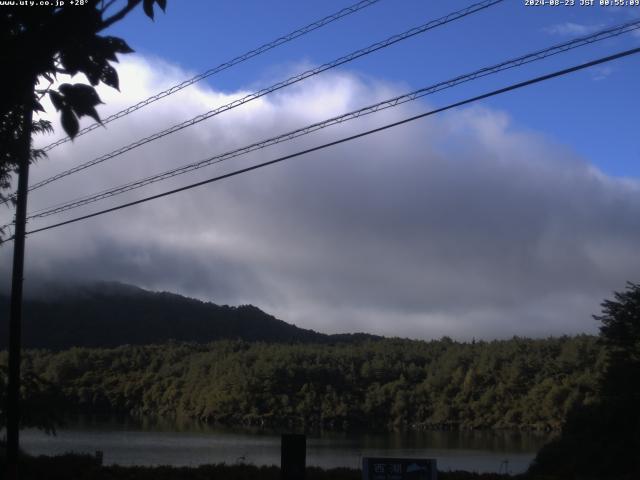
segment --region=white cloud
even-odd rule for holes
[[[27,289],[40,278],[121,280],[154,289],[165,289],[222,303],[253,303],[289,322],[326,332],[359,331],[426,338],[447,335],[459,338],[558,334],[596,330],[590,314],[598,312],[601,300],[640,272],[640,260],[635,253],[640,242],[640,183],[608,177],[564,148],[530,132],[519,131],[505,113],[474,107],[435,117],[177,195],[29,237],[27,253]],[[398,94],[394,85],[365,81],[354,74],[333,72],[249,104],[32,193],[32,210],[218,153]],[[53,151],[50,158],[33,169],[33,182],[248,93],[215,91],[201,85],[181,92]],[[109,206],[289,153],[396,120],[427,108],[426,104],[409,104],[203,170],[123,196],[99,207]],[[102,89],[104,116],[181,80],[186,75],[172,66],[130,58],[119,67],[123,94]],[[10,249],[0,248],[1,272],[7,278]],[[45,225],[54,219],[32,223],[31,228]],[[96,204],[72,215],[97,210]]]
[[[594,25],[582,24],[571,22],[564,22],[566,23],[557,24],[547,27],[543,30],[547,33],[552,35],[569,36],[587,35],[603,28],[603,25]]]
[[[592,73],[592,77],[594,81],[600,81],[604,80],[608,78],[613,74],[614,70],[611,66],[598,66],[593,68]]]

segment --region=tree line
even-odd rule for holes
[[[32,350],[25,353],[24,371],[36,373],[45,386],[56,385],[57,394],[56,411],[127,414],[137,416],[177,417],[235,426],[287,426],[303,430],[320,428],[384,430],[401,429],[560,429],[569,411],[577,406],[594,404],[598,399],[597,382],[605,367],[606,355],[595,336],[582,336],[538,339],[515,338],[502,341],[460,343],[447,338],[429,342],[397,339],[369,340],[328,344],[279,344],[226,340],[205,344],[170,342],[162,345],[124,346],[108,349],[74,348],[63,351]],[[6,364],[6,353],[0,353],[0,365]]]

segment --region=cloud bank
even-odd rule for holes
[[[599,312],[599,303],[640,273],[640,181],[608,177],[564,146],[517,127],[507,114],[478,106],[442,115],[167,198],[32,236],[28,239],[26,289],[32,289],[41,279],[64,281],[118,280],[152,289],[173,291],[222,304],[252,303],[286,321],[324,332],[364,331],[386,335],[431,338],[448,335],[459,339],[554,335],[596,331],[597,324],[589,315]],[[324,75],[232,111],[32,193],[30,211],[251,143],[403,92],[402,88],[347,72]],[[242,96],[249,92],[222,92],[200,84],[52,151],[50,157],[33,168],[32,182],[112,150],[127,143]],[[423,103],[402,106],[159,184],[68,214],[30,224],[33,228],[290,153],[424,111],[429,107]],[[157,60],[125,60],[119,70],[124,93],[100,90],[106,104],[100,113],[104,116],[185,78],[189,74]],[[10,248],[0,247],[1,274],[5,281],[9,274]]]

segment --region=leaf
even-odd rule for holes
[[[30,163],[34,163],[39,160],[47,157],[47,153],[44,150],[40,149],[31,149],[30,154]]]
[[[104,63],[107,61],[116,61],[115,49],[113,45],[104,37],[99,36],[95,36],[92,43],[91,54],[90,56],[93,61],[97,63]]]
[[[64,95],[67,102],[73,105],[75,103],[84,104],[94,106],[103,103],[93,87],[85,84],[62,84],[59,88],[60,92]]]
[[[42,119],[32,122],[32,132],[37,134],[46,133],[51,133],[53,132],[53,128],[50,121]]]
[[[71,92],[73,91],[73,85],[66,83],[61,85],[60,84],[59,91],[65,96],[66,96]]]
[[[76,117],[70,108],[65,108],[61,114],[61,123],[67,135],[73,138],[77,135],[79,129],[79,125],[78,121]]]
[[[94,106],[103,103],[94,88],[88,85],[82,84],[76,84],[72,85],[68,84],[64,84],[60,86],[60,91],[64,94],[66,103],[73,111],[78,118],[85,116],[89,116],[98,122],[100,122],[100,118]]]
[[[166,9],[166,4],[167,4],[166,0],[156,0],[156,2],[160,7],[163,11],[163,13]]]
[[[107,85],[111,86],[117,90],[119,90],[119,80],[117,72],[114,68],[107,64],[104,66],[100,76],[100,80]]]
[[[111,47],[114,52],[127,54],[128,53],[132,53],[135,51],[122,39],[117,37],[107,36],[102,38],[107,41],[105,43]]]
[[[34,111],[41,112],[45,112],[44,108],[43,107],[39,101],[35,100],[34,99],[33,109]]]
[[[154,0],[144,0],[143,3],[143,9],[146,15],[153,20],[154,18],[154,13],[153,8]]]
[[[84,72],[89,81],[92,86],[96,86],[100,81],[100,73],[96,71],[93,69],[87,69],[89,70],[84,70]]]
[[[89,116],[92,118],[98,123],[102,123],[99,115],[97,111],[94,107],[88,107],[85,113],[83,114]]]
[[[64,68],[68,74],[72,76],[78,73],[83,67],[85,63],[82,53],[77,47],[69,47],[71,48],[66,48],[60,52],[60,60]]]
[[[131,50],[125,42],[115,37],[102,37],[94,34],[90,34],[80,42],[73,43],[61,50],[60,55],[63,64],[67,69],[71,75],[81,72],[85,74],[92,85],[96,85],[101,81],[102,71],[109,64],[109,60],[113,61],[117,61],[116,53],[121,52],[129,52]]]
[[[59,111],[65,107],[65,102],[64,98],[61,94],[56,91],[50,91],[49,94],[51,100],[53,104],[57,111]]]

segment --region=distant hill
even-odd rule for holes
[[[222,306],[166,292],[153,292],[129,285],[105,282],[74,288],[61,288],[41,298],[26,299],[24,305],[24,316],[22,332],[24,348],[42,348],[61,350],[75,346],[96,347],[110,347],[129,344],[138,345],[163,343],[170,341],[205,343],[221,339],[237,339],[278,343],[327,343],[356,341],[376,337],[365,334],[326,335],[311,330],[299,328],[276,318],[251,305],[237,306]],[[0,350],[7,348],[8,314],[8,297],[0,297],[3,313],[0,319]]]

